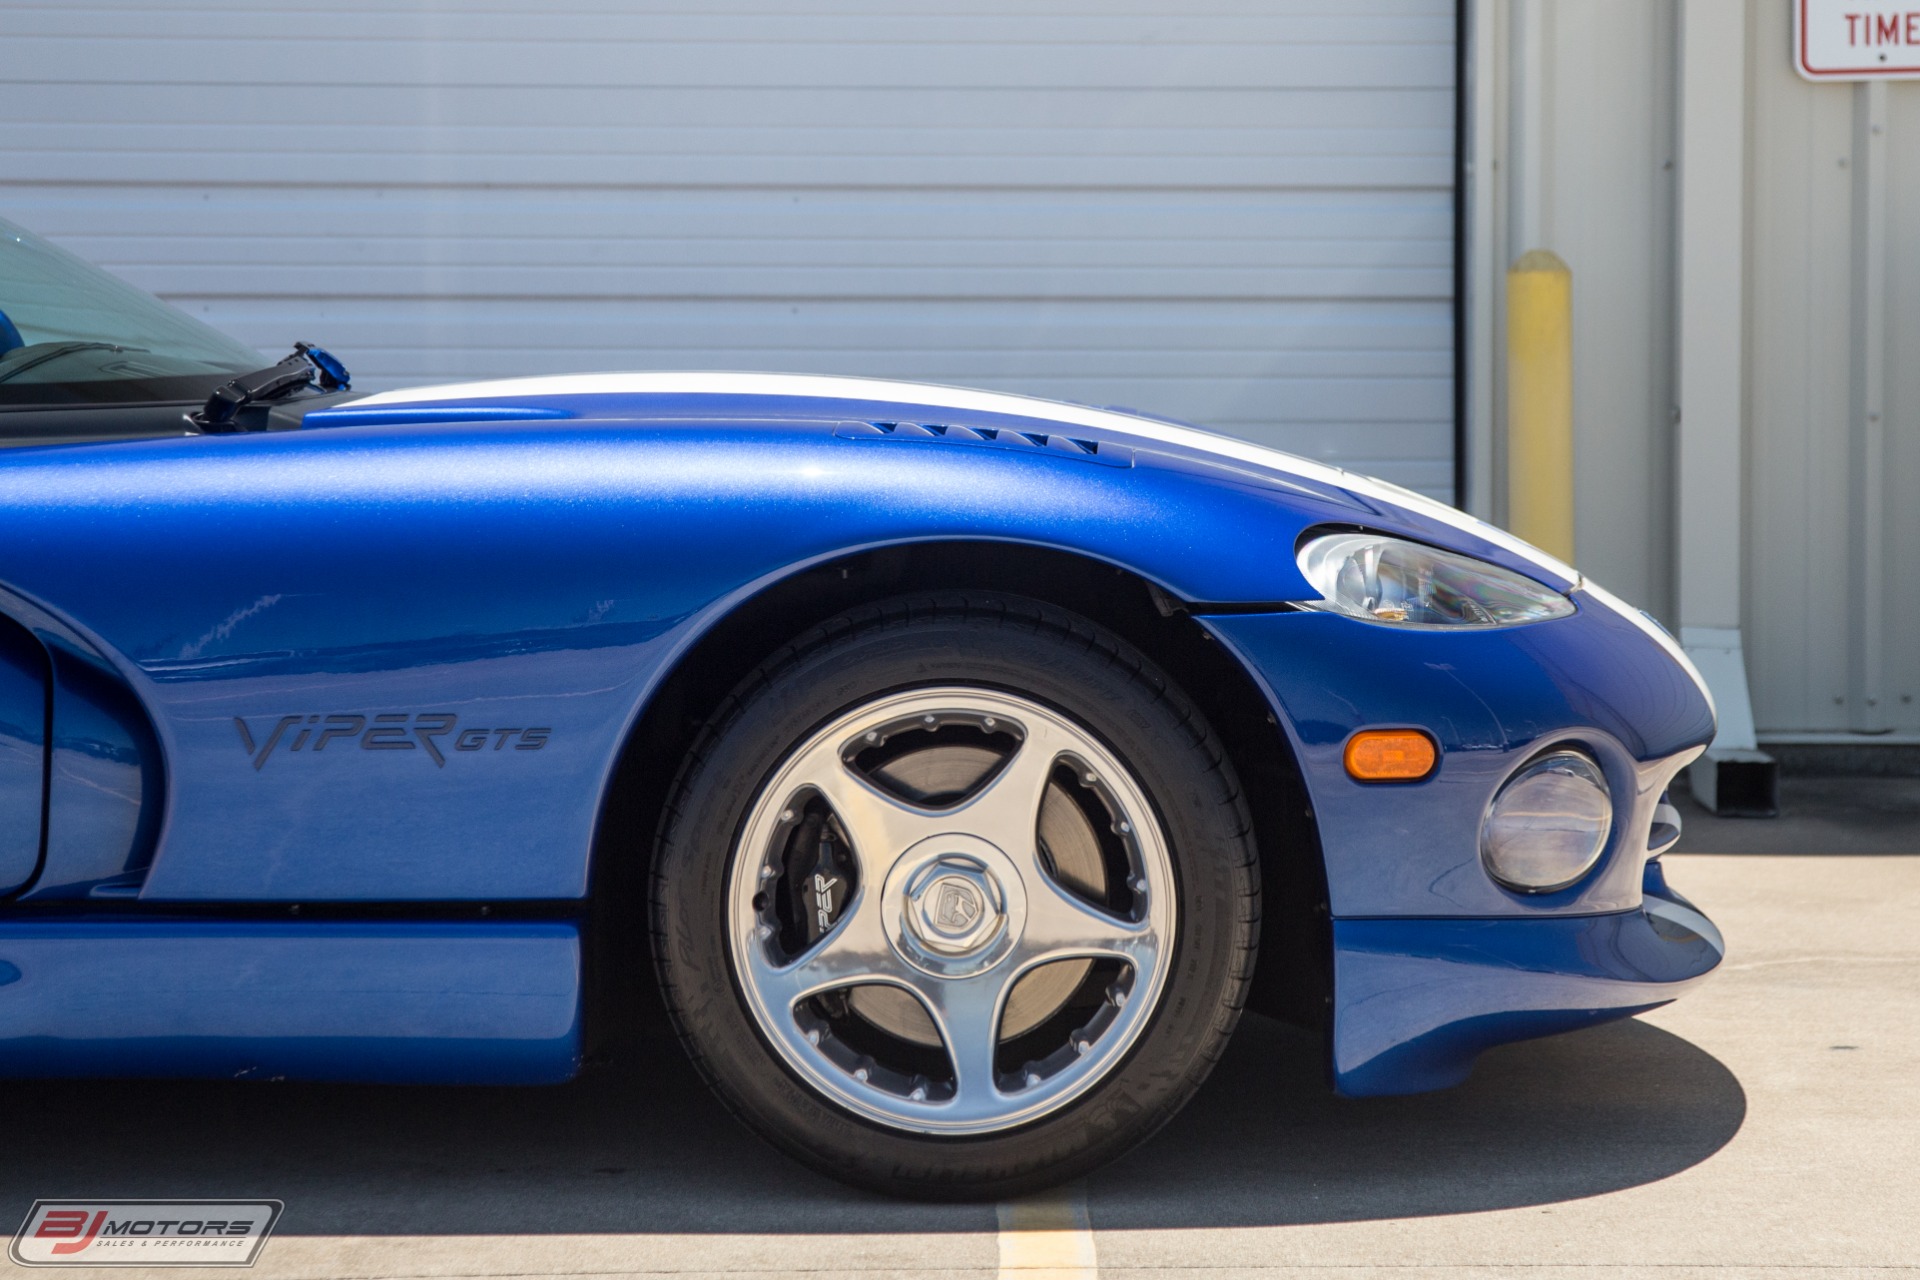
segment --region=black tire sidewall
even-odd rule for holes
[[[932,600],[884,606],[836,621],[777,656],[743,687],[684,770],[655,858],[655,950],[669,1006],[697,1063],[727,1103],[756,1130],[799,1159],[843,1178],[892,1191],[926,1195],[1003,1194],[1084,1172],[1145,1138],[1183,1104],[1217,1057],[1236,1017],[1251,970],[1255,892],[1248,819],[1230,768],[1198,713],[1144,657],[1093,624],[1033,602]],[[1038,700],[1083,726],[1112,750],[1149,797],[1167,838],[1177,885],[1176,940],[1158,1006],[1127,1058],[1070,1106],[1000,1134],[952,1137],[911,1134],[864,1120],[826,1099],[785,1067],[743,1003],[729,952],[726,916],[730,875],[739,833],[755,799],[790,751],[831,719],[883,695],[934,685],[978,686]]]

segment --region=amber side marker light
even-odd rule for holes
[[[1358,780],[1371,782],[1420,780],[1430,775],[1438,761],[1434,743],[1423,733],[1407,730],[1370,730],[1357,733],[1347,742],[1344,755],[1345,766],[1350,776]]]

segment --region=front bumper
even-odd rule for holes
[[[1555,621],[1509,628],[1444,630],[1395,628],[1317,612],[1206,616],[1200,619],[1258,678],[1289,738],[1309,796],[1325,865],[1329,913],[1335,918],[1416,917],[1587,916],[1637,907],[1657,809],[1673,775],[1698,754],[1714,733],[1713,709],[1691,673],[1628,617],[1577,593],[1579,612]],[[1593,871],[1568,889],[1546,894],[1515,894],[1494,882],[1481,863],[1478,832],[1488,805],[1505,781],[1545,749],[1575,746],[1599,763],[1617,805],[1612,838]],[[1417,783],[1356,782],[1344,769],[1344,744],[1361,729],[1417,727],[1431,735],[1442,755],[1432,775]]]
[[[1655,863],[1640,909],[1594,916],[1487,919],[1380,919],[1335,921],[1333,929],[1336,1008],[1332,1039],[1332,1068],[1336,1091],[1349,1097],[1400,1094],[1448,1087],[1465,1079],[1478,1055],[1493,1045],[1571,1030],[1643,1012],[1670,1001],[1709,974],[1724,957],[1724,942],[1712,922],[1678,896],[1666,894]]]
[[[1718,965],[1724,948],[1715,926],[1665,886],[1655,857],[1677,838],[1677,816],[1662,800],[1671,777],[1698,754],[1714,732],[1713,709],[1699,680],[1656,635],[1616,604],[1576,593],[1577,614],[1537,625],[1453,632],[1385,627],[1323,613],[1216,615],[1202,621],[1261,681],[1299,762],[1323,859],[1332,941],[1332,1073],[1337,1091],[1352,1096],[1414,1092],[1457,1084],[1487,1047],[1631,1015],[1671,1000]],[[1480,821],[1501,785],[1542,751],[1575,746],[1600,764],[1615,802],[1612,836],[1592,872],[1565,889],[1536,895],[1511,892],[1489,877],[1479,854]],[[1357,783],[1344,770],[1343,745],[1362,729],[1419,727],[1440,746],[1440,763],[1428,778],[1408,784]]]

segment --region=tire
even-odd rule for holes
[[[1146,1139],[1191,1098],[1225,1048],[1253,974],[1258,918],[1257,860],[1248,811],[1225,751],[1197,709],[1142,653],[1091,621],[1033,600],[996,594],[950,593],[901,598],[851,611],[803,634],[748,676],[713,714],[669,795],[652,867],[652,940],[662,992],[688,1054],[718,1095],[750,1127],[798,1161],[854,1185],[917,1198],[968,1199],[1016,1195],[1086,1173]]]

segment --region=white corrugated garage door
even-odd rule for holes
[[[696,6],[482,0],[386,7],[66,1],[0,13],[0,210],[270,352],[309,337],[342,354],[367,390],[432,380],[591,369],[734,368],[856,373],[978,385],[1167,413],[1447,495],[1452,482],[1454,8],[1443,0],[1217,0],[1196,13],[1190,0],[834,0],[704,0]]]

